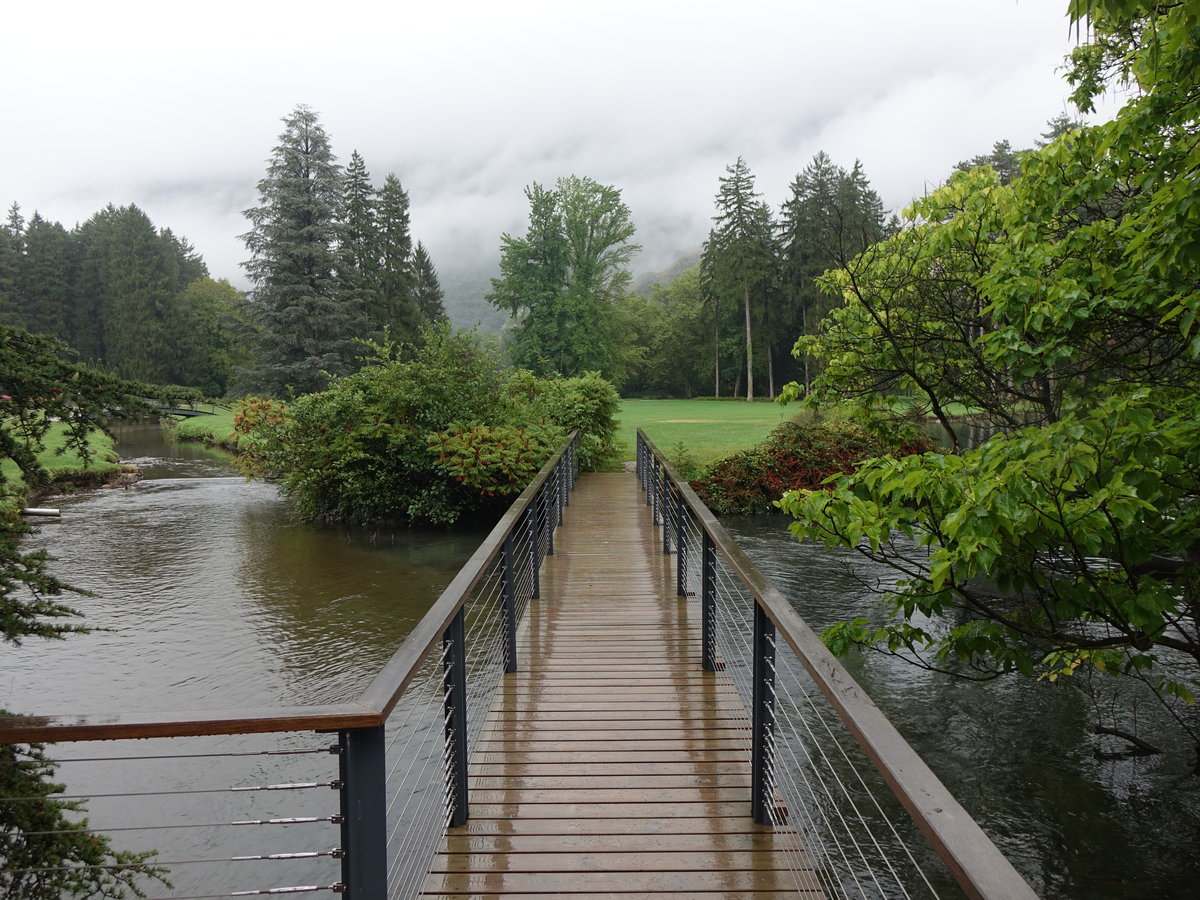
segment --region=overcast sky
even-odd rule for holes
[[[821,149],[847,168],[858,158],[888,207],[898,209],[945,178],[952,165],[1008,137],[1017,148],[1033,145],[1050,117],[1069,110],[1061,66],[1075,39],[1066,19],[1066,0],[688,0],[573,2],[569,0],[391,0],[387,2],[134,2],[7,3],[0,32],[6,87],[0,95],[0,199],[71,227],[107,204],[138,204],[156,223],[192,240],[216,276],[243,285],[245,217],[286,114],[301,102],[317,111],[342,162],[358,148],[377,184],[393,171],[411,195],[413,236],[425,242],[443,278],[497,259],[500,232],[522,233],[528,210],[523,186],[577,173],[621,188],[646,248],[634,270],[652,270],[700,244],[707,232],[719,178],[739,154],[746,159],[766,200],[778,209],[794,176]]]

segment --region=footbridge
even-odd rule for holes
[[[172,883],[138,881],[149,897],[191,898],[323,893],[375,900],[397,897],[928,897],[1033,898],[1032,890],[796,613],[738,547],[651,442],[639,432],[636,473],[578,475],[576,437],[560,448],[360,697],[342,704],[279,709],[0,719],[0,743],[58,742],[54,755],[80,758],[97,772],[85,793],[93,812],[112,802],[126,819],[108,830],[117,846],[156,849]],[[212,821],[204,797],[239,791],[248,813],[237,821]],[[162,775],[148,775],[149,759],[172,759]],[[166,799],[130,815],[130,804],[147,797]]]

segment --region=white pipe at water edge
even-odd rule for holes
[[[26,516],[53,517],[61,517],[61,513],[59,509],[55,508],[24,508],[20,510],[20,514]]]

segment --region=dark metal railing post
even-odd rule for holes
[[[671,501],[673,490],[664,467],[662,485],[662,494],[660,503],[662,510],[662,546],[664,554],[671,554],[671,515],[674,505]]]
[[[516,626],[516,588],[517,576],[513,550],[513,538],[511,534],[504,540],[501,553],[502,607],[502,623],[504,647],[504,672],[509,673],[517,672]]]
[[[443,635],[443,676],[446,746],[446,766],[448,821],[450,826],[459,826],[466,823],[469,813],[468,774],[467,767],[467,743],[465,615],[461,606]]]
[[[704,671],[717,671],[715,635],[716,613],[715,609],[716,587],[716,551],[714,542],[708,532],[704,530],[702,539],[701,560],[701,605],[702,627],[702,667]]]
[[[677,596],[686,597],[688,593],[687,587],[687,559],[688,553],[686,525],[688,516],[685,498],[681,490],[677,495],[676,512],[677,529],[676,534],[677,564]]]
[[[384,900],[387,894],[386,761],[384,727],[339,731],[339,776],[342,783],[341,796],[341,810],[342,881],[349,896],[366,900]]]
[[[552,517],[552,508],[549,495],[555,482],[554,478],[548,478],[539,494],[543,517],[543,522],[546,538],[546,556],[554,556],[554,534],[556,525]],[[552,507],[557,509],[557,500]]]
[[[540,598],[540,569],[541,559],[536,498],[526,512],[526,528],[530,550],[529,557],[531,588],[531,598]]]
[[[650,504],[652,508],[652,519],[653,525],[658,526],[660,523],[660,471],[661,467],[658,458],[654,457],[651,462],[651,480],[650,491],[651,497]]]
[[[752,817],[757,824],[773,824],[773,786],[775,667],[775,626],[759,604],[754,602],[752,746]]]

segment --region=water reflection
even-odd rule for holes
[[[1189,773],[1194,751],[1178,742],[1164,756],[1117,760],[1096,759],[1097,739],[1092,733],[1097,703],[1112,702],[1118,679],[1050,684],[1013,677],[985,683],[967,682],[922,670],[895,659],[872,655],[845,660],[853,675],[1042,896],[1058,898],[1192,898],[1200,872],[1200,781]],[[819,630],[839,620],[879,613],[866,584],[891,575],[851,553],[840,553],[792,540],[781,517],[729,518],[722,522],[813,627]],[[1150,721],[1162,714],[1148,705],[1140,713]]]
[[[53,500],[63,511],[63,522],[42,527],[33,541],[56,558],[53,571],[96,596],[71,599],[96,631],[60,642],[32,641],[0,653],[0,705],[12,709],[50,713],[152,709],[198,709],[329,702],[352,698],[371,678],[477,546],[483,532],[339,529],[292,523],[275,487],[230,475],[227,456],[192,445],[163,446],[156,433],[143,430],[122,436],[120,448],[143,467],[144,480],[130,490],[109,490]]]

